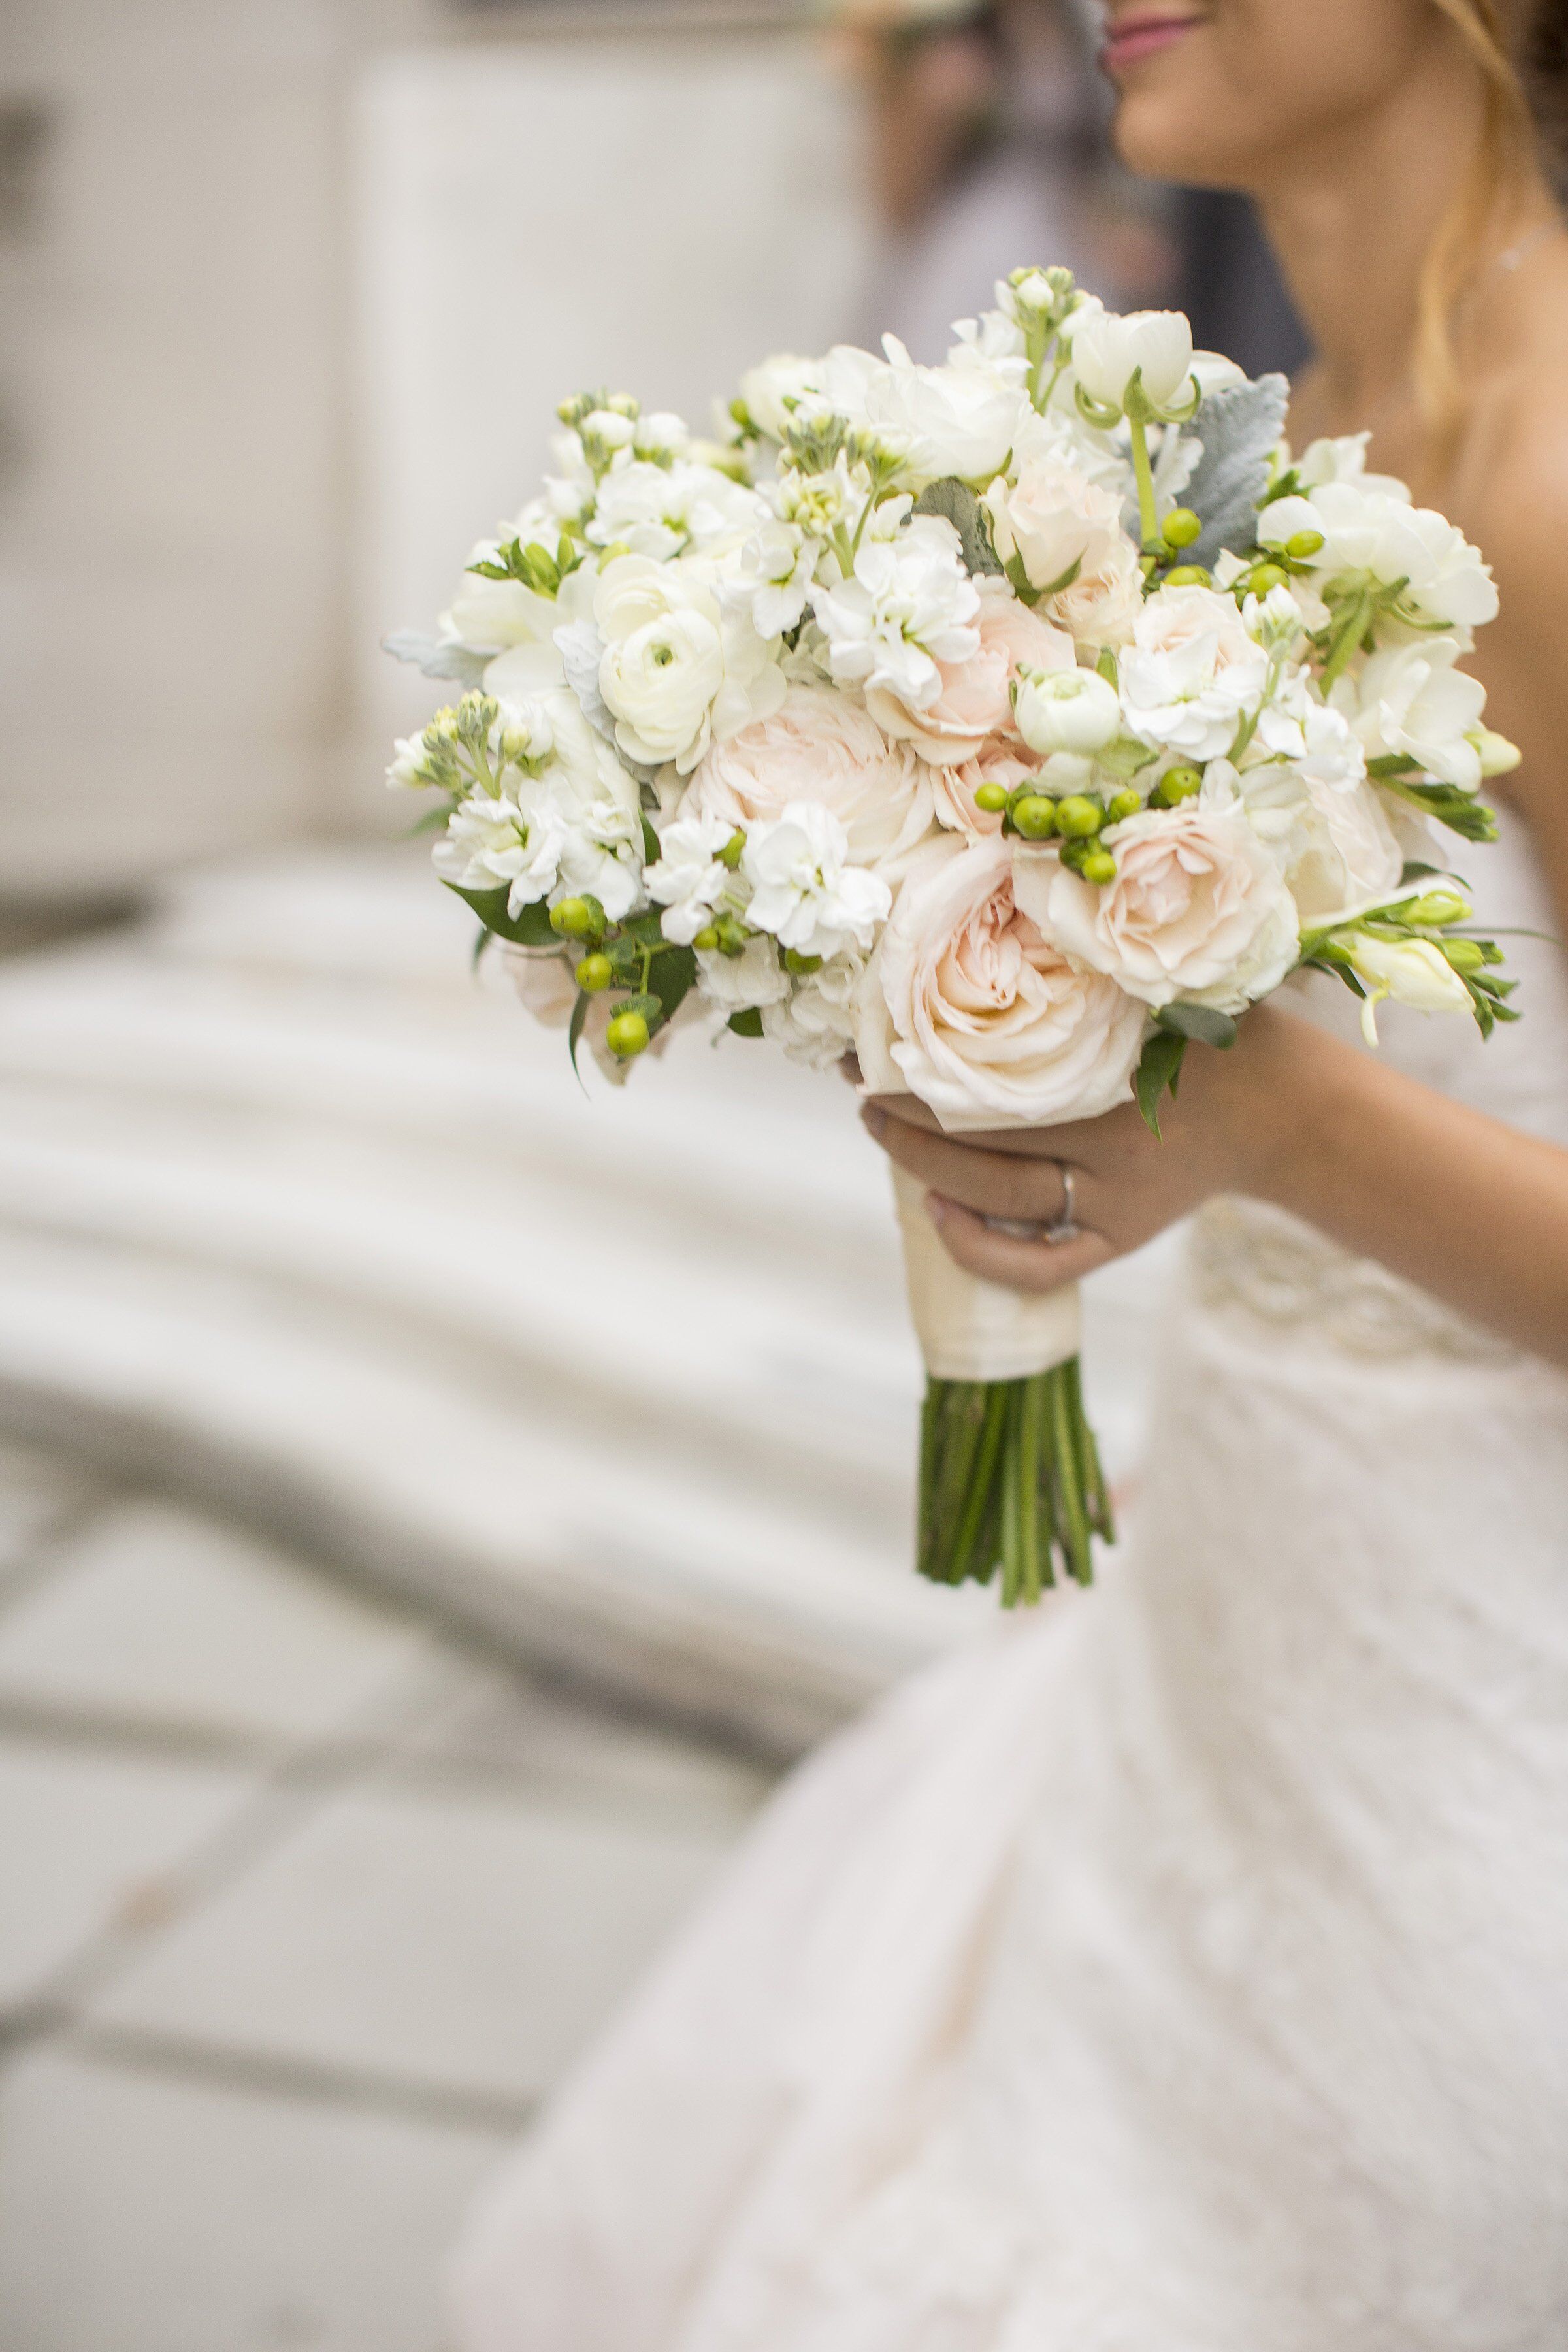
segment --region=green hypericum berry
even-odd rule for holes
[[[1252,592],[1266,597],[1275,587],[1284,584],[1288,575],[1280,565],[1267,562],[1256,568],[1247,583]]]
[[[603,935],[605,920],[603,907],[597,899],[589,895],[564,898],[551,911],[551,925],[559,936],[569,938],[588,938]]]
[[[1056,820],[1061,834],[1069,839],[1088,838],[1098,833],[1104,820],[1104,813],[1099,804],[1086,795],[1073,794],[1062,800],[1057,806]]]
[[[1201,791],[1203,778],[1199,769],[1188,764],[1180,764],[1170,769],[1160,781],[1150,797],[1163,805],[1173,806]]]
[[[1482,948],[1479,942],[1468,940],[1451,939],[1440,942],[1441,951],[1456,971],[1463,974],[1477,971],[1482,968],[1487,961]]]
[[[623,1060],[633,1058],[646,1050],[649,1043],[649,1032],[647,1020],[641,1013],[623,1012],[610,1021],[606,1033],[606,1042],[611,1052]]]
[[[584,959],[576,967],[575,977],[578,987],[589,994],[600,992],[611,984],[614,975],[613,967],[608,957],[601,953],[594,953]]]
[[[1211,575],[1204,566],[1193,564],[1176,566],[1166,573],[1163,584],[1170,587],[1190,586],[1208,586],[1211,583]]]
[[[720,947],[720,935],[718,929],[710,925],[700,930],[693,938],[692,944],[695,949],[704,951],[712,951]]]
[[[1163,527],[1163,536],[1167,544],[1174,550],[1189,546],[1201,536],[1203,526],[1201,519],[1192,509],[1177,507],[1166,519]]]
[[[1056,828],[1059,814],[1057,805],[1047,796],[1037,793],[1025,793],[1013,803],[1011,812],[1013,824],[1023,837],[1031,840],[1047,839]]]
[[[1114,878],[1117,871],[1116,860],[1110,851],[1101,847],[1095,847],[1084,856],[1079,869],[1087,882],[1097,885],[1106,885]]]
[[[1127,788],[1116,793],[1110,801],[1107,811],[1107,823],[1118,823],[1140,812],[1143,804],[1136,790]]]
[[[1325,543],[1322,532],[1309,529],[1292,535],[1285,544],[1285,552],[1294,561],[1305,561],[1321,552]]]
[[[977,787],[974,795],[975,807],[984,813],[996,814],[1005,810],[1008,804],[1009,795],[1006,786],[994,782],[985,782]]]

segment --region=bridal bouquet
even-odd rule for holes
[[[1284,383],[1198,352],[1180,314],[1110,315],[1059,268],[1017,270],[936,369],[913,364],[901,346],[769,359],[745,377],[711,441],[618,394],[568,399],[543,493],[476,551],[436,638],[395,637],[390,648],[466,690],[396,752],[389,781],[437,794],[435,868],[512,960],[524,1001],[617,1076],[690,1016],[822,1066],[854,1053],[868,1091],[912,1091],[953,1131],[1076,1121],[1135,1098],[1152,1127],[1192,1045],[1225,1048],[1246,1010],[1304,965],[1334,972],[1363,1000],[1369,1039],[1383,999],[1492,1023],[1510,1017],[1496,944],[1473,933],[1466,892],[1429,854],[1426,818],[1480,842],[1496,829],[1478,788],[1518,756],[1482,724],[1484,689],[1458,666],[1498,604],[1488,568],[1455,527],[1363,466],[1365,436],[1287,449]],[[1084,1581],[1110,1509],[1079,1386],[1077,1294],[1024,1298],[957,1269],[906,1181],[900,1200],[914,1318],[930,1374],[921,1445],[920,1568],[940,1581],[1000,1577],[1004,1601],[1035,1600],[1059,1566]]]

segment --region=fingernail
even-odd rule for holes
[[[874,1139],[880,1139],[886,1129],[888,1115],[883,1109],[873,1104],[868,1104],[863,1108],[862,1117],[865,1125]]]
[[[948,1203],[942,1196],[934,1192],[927,1192],[924,1204],[927,1213],[934,1226],[940,1230],[945,1222],[948,1214]]]

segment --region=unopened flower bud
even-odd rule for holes
[[[820,955],[805,954],[793,949],[787,949],[784,952],[784,960],[785,967],[792,974],[807,975],[820,970],[824,960]]]
[[[1452,890],[1436,889],[1425,892],[1420,897],[1403,902],[1397,908],[1398,918],[1413,925],[1443,926],[1468,919],[1473,909],[1468,902]]]
[[[736,829],[718,854],[720,862],[731,871],[737,871],[746,845],[746,835],[742,830]]]
[[[1479,754],[1482,776],[1490,778],[1510,772],[1519,767],[1522,756],[1520,749],[1501,734],[1489,730],[1482,730],[1472,739]]]
[[[1483,968],[1487,960],[1479,942],[1465,939],[1449,939],[1441,942],[1441,950],[1451,968],[1462,974],[1474,972]]]
[[[1021,672],[1014,688],[1015,713],[1019,731],[1029,747],[1043,755],[1062,752],[1090,754],[1110,742],[1121,730],[1121,707],[1116,688],[1095,670],[1073,668],[1047,672]]]

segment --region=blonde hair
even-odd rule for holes
[[[1486,247],[1510,197],[1523,198],[1540,160],[1541,143],[1536,121],[1500,0],[1432,0],[1458,35],[1484,78],[1481,131],[1467,171],[1429,245],[1418,286],[1414,373],[1422,412],[1439,452],[1449,454],[1464,416],[1465,400],[1456,335],[1458,310],[1487,258]]]

